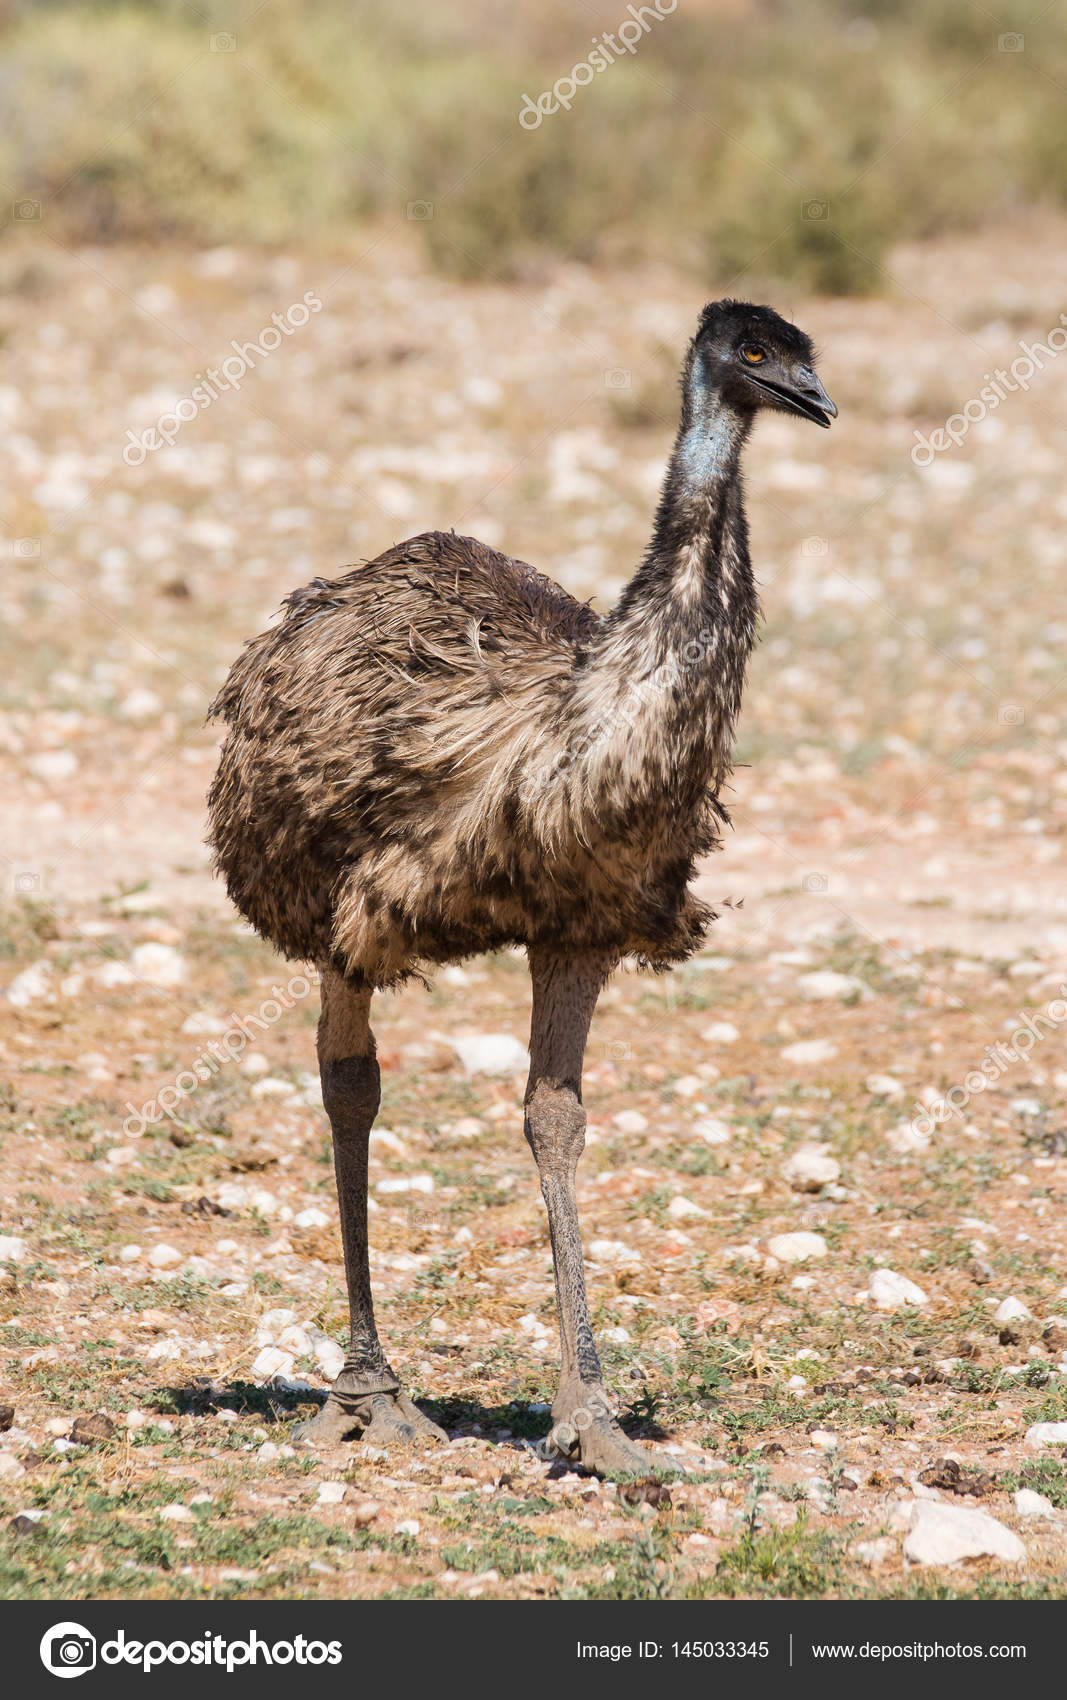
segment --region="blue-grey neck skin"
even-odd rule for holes
[[[735,473],[739,454],[748,430],[745,420],[709,383],[703,359],[690,355],[683,376],[683,406],[681,420],[669,468],[680,494],[699,497],[721,480]]]
[[[733,586],[738,590],[750,585],[747,537],[742,501],[740,458],[754,416],[726,400],[709,378],[702,357],[691,348],[683,371],[681,419],[662,488],[651,539],[644,559],[609,619],[611,623],[628,623],[638,612],[684,601],[696,615],[702,604],[714,604],[716,619],[721,622],[724,612],[719,582],[722,567],[728,563]]]

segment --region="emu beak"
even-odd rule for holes
[[[777,382],[757,376],[751,372],[746,375],[754,385],[772,397],[783,407],[813,421],[824,428],[829,428],[831,418],[837,417],[838,410],[815,373],[810,367],[800,367],[794,371],[789,382]]]

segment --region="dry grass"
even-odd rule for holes
[[[856,13],[844,0],[794,0],[768,11],[754,0],[687,0],[660,22],[533,131],[520,127],[518,114],[587,56],[593,37],[631,23],[624,5],[595,0],[578,17],[545,2],[514,15],[483,4],[434,10],[278,0],[249,14],[236,0],[213,0],[198,9],[175,3],[11,7],[3,37],[8,76],[0,165],[13,202],[41,202],[46,223],[62,241],[175,238],[278,243],[336,234],[364,223],[409,230],[444,273],[472,277],[529,275],[550,257],[617,262],[667,255],[714,283],[753,273],[840,295],[882,287],[891,242],[999,222],[1027,207],[1063,204],[1067,181],[1058,135],[1060,90],[1067,79],[1067,28],[1060,9],[1016,7],[993,17],[962,0],[898,0]]]

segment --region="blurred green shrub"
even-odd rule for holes
[[[404,0],[388,12],[360,0],[274,0],[246,18],[230,0],[128,4],[0,1],[0,174],[20,200],[41,203],[53,234],[79,243],[134,239],[279,243],[332,236],[359,223],[409,220],[439,268],[457,275],[519,275],[544,254],[590,261],[662,258],[693,267],[719,286],[770,275],[823,291],[848,294],[877,287],[890,242],[998,219],[1023,206],[1067,201],[1067,150],[1062,145],[1062,88],[1067,85],[1067,8],[1053,8],[1018,29],[961,0],[682,0],[625,55],[531,131],[517,123],[524,94],[535,100],[590,53],[592,37],[628,17],[623,0],[598,0],[578,17],[544,0],[513,10],[481,0],[454,0],[437,12]]]

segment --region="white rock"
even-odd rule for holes
[[[291,1082],[279,1077],[267,1076],[256,1081],[250,1089],[249,1095],[252,1100],[259,1101],[275,1098],[279,1099],[292,1097],[293,1087]]]
[[[11,1479],[18,1479],[26,1474],[25,1468],[13,1452],[0,1452],[0,1477]]]
[[[1025,1441],[1028,1446],[1038,1447],[1049,1445],[1067,1445],[1067,1422],[1040,1422],[1032,1425],[1026,1430]]]
[[[243,1059],[240,1065],[240,1073],[247,1078],[256,1078],[269,1073],[271,1065],[270,1060],[263,1052],[254,1051],[247,1054]]]
[[[632,1338],[628,1330],[620,1325],[606,1328],[602,1330],[601,1338],[613,1344],[627,1344]]]
[[[191,1013],[182,1024],[181,1033],[191,1036],[221,1036],[229,1030],[229,1023],[223,1018],[202,1011]]]
[[[484,1074],[492,1076],[504,1076],[528,1071],[530,1059],[526,1049],[516,1038],[506,1034],[475,1034],[449,1038],[448,1042],[455,1051],[467,1074]]]
[[[112,960],[108,960],[95,967],[92,972],[92,978],[95,984],[104,989],[111,989],[136,984],[136,975],[128,964]]]
[[[733,1128],[727,1123],[718,1118],[712,1117],[702,1117],[693,1123],[693,1132],[705,1142],[710,1145],[721,1145],[729,1142],[733,1136]]]
[[[852,1546],[851,1553],[869,1568],[874,1568],[889,1560],[895,1549],[895,1542],[888,1536],[869,1541],[859,1541]]]
[[[175,1267],[183,1261],[183,1253],[176,1248],[165,1243],[159,1243],[148,1252],[147,1261],[150,1266],[157,1269],[169,1269]]]
[[[1026,1561],[1026,1550],[1018,1536],[985,1511],[918,1499],[912,1509],[908,1532],[904,1544],[904,1558],[915,1565],[955,1567],[968,1560],[989,1557],[1008,1563],[1019,1564]]]
[[[214,1201],[227,1210],[236,1211],[246,1207],[248,1198],[247,1189],[238,1182],[223,1182],[214,1191]]]
[[[695,1097],[705,1088],[706,1082],[696,1075],[681,1076],[673,1082],[669,1089],[675,1096],[687,1099]]]
[[[173,946],[151,941],[137,946],[131,953],[130,966],[138,979],[160,987],[174,986],[183,982],[186,972],[185,962],[181,955]]]
[[[156,1342],[146,1350],[145,1356],[148,1361],[165,1362],[174,1361],[182,1357],[185,1351],[183,1343],[175,1339],[170,1338]]]
[[[831,1041],[822,1039],[814,1039],[795,1042],[785,1047],[780,1054],[783,1061],[791,1065],[804,1066],[814,1066],[830,1060],[838,1054],[838,1046]]]
[[[293,1309],[285,1307],[277,1307],[262,1313],[257,1326],[257,1344],[273,1344],[280,1332],[297,1321],[297,1314]]]
[[[291,1353],[296,1357],[311,1356],[313,1351],[313,1341],[308,1331],[299,1325],[290,1325],[281,1331],[275,1342],[279,1349]]]
[[[828,1249],[823,1236],[814,1233],[800,1231],[774,1236],[767,1243],[767,1249],[770,1255],[781,1262],[796,1263],[824,1257]]]
[[[840,1164],[829,1154],[830,1148],[828,1144],[811,1143],[800,1146],[783,1165],[782,1172],[784,1178],[794,1190],[805,1193],[818,1192],[823,1187],[838,1181],[841,1173]]]
[[[343,1350],[332,1340],[323,1339],[316,1342],[314,1350],[314,1356],[316,1364],[325,1379],[332,1381],[339,1375],[344,1366],[345,1358]]]
[[[72,751],[65,749],[46,750],[29,759],[27,765],[30,772],[36,777],[49,783],[62,781],[70,778],[78,771],[78,759]]]
[[[386,1150],[395,1155],[401,1157],[406,1156],[408,1148],[404,1141],[387,1128],[373,1128],[369,1137],[369,1146],[372,1154],[379,1150]]]
[[[889,1312],[908,1306],[918,1308],[930,1302],[923,1290],[907,1278],[889,1269],[879,1268],[872,1273],[868,1284],[867,1295],[877,1309]]]
[[[395,1525],[395,1533],[399,1535],[407,1535],[415,1538],[420,1532],[420,1525],[418,1521],[414,1519],[407,1519]]]
[[[549,1331],[542,1321],[531,1312],[519,1318],[517,1326],[520,1332],[527,1337],[534,1338],[546,1338]]]
[[[330,1225],[330,1218],[326,1212],[316,1207],[310,1207],[294,1215],[294,1226],[304,1229],[319,1228],[324,1228]]]
[[[158,1515],[161,1520],[180,1522],[194,1522],[194,1515],[190,1509],[181,1503],[171,1503],[159,1509]]]
[[[47,997],[52,993],[52,965],[46,961],[38,961],[17,974],[7,988],[7,999],[14,1007],[21,1008]]]
[[[1030,1488],[1021,1488],[1014,1493],[1014,1501],[1016,1510],[1020,1516],[1045,1518],[1055,1516],[1055,1509],[1050,1500]]]
[[[875,1074],[868,1076],[865,1082],[866,1090],[873,1095],[892,1099],[901,1096],[903,1092],[903,1086],[895,1077],[885,1074]]]
[[[703,1031],[701,1035],[702,1039],[711,1044],[718,1044],[727,1045],[735,1042],[741,1037],[738,1029],[733,1023],[726,1021],[719,1021],[712,1024]]]
[[[274,1346],[266,1346],[258,1354],[252,1365],[252,1374],[259,1378],[266,1379],[276,1375],[291,1376],[294,1366],[294,1355]]]
[[[466,1140],[480,1136],[485,1130],[485,1123],[476,1117],[463,1117],[443,1130],[451,1138]]]
[[[112,1148],[105,1153],[104,1160],[110,1167],[119,1170],[139,1165],[139,1157],[136,1148],[132,1146],[117,1146]]]
[[[279,1213],[282,1209],[276,1196],[267,1189],[260,1187],[251,1190],[247,1196],[248,1208],[264,1217],[269,1217]],[[219,1202],[222,1202],[220,1188]]]
[[[856,977],[827,970],[821,970],[798,976],[797,987],[803,997],[812,1001],[824,1001],[853,998],[869,999],[872,995],[869,987]]]
[[[154,692],[148,689],[139,687],[131,690],[119,705],[119,711],[125,718],[136,719],[149,718],[161,714],[164,705],[161,698]]]
[[[1033,1314],[1023,1302],[1014,1297],[1007,1297],[997,1308],[993,1314],[993,1321],[1004,1324],[1014,1321],[1033,1321]]]
[[[119,1260],[124,1263],[132,1263],[138,1261],[142,1255],[142,1248],[136,1244],[132,1243],[122,1247],[119,1253]]]
[[[589,1244],[589,1256],[597,1262],[613,1265],[629,1265],[639,1267],[641,1262],[640,1254],[634,1249],[622,1242],[605,1239],[596,1239]]]
[[[398,1194],[411,1192],[432,1193],[434,1189],[434,1181],[431,1175],[416,1175],[408,1177],[391,1177],[376,1182],[376,1190],[384,1194]]]
[[[25,1261],[28,1249],[25,1241],[19,1237],[3,1235],[0,1239],[0,1263],[15,1263]]]
[[[647,1118],[641,1112],[634,1110],[623,1110],[612,1116],[612,1124],[620,1133],[633,1135],[637,1135],[646,1131],[649,1125]]]
[[[319,1484],[317,1495],[317,1503],[325,1505],[336,1505],[342,1503],[347,1493],[347,1486],[341,1481],[324,1481]]]
[[[672,1199],[666,1210],[667,1216],[675,1220],[683,1220],[709,1217],[709,1212],[682,1195],[678,1195]]]
[[[930,1134],[908,1122],[902,1122],[886,1132],[886,1140],[891,1149],[902,1155],[924,1151],[928,1148],[931,1142]]]

